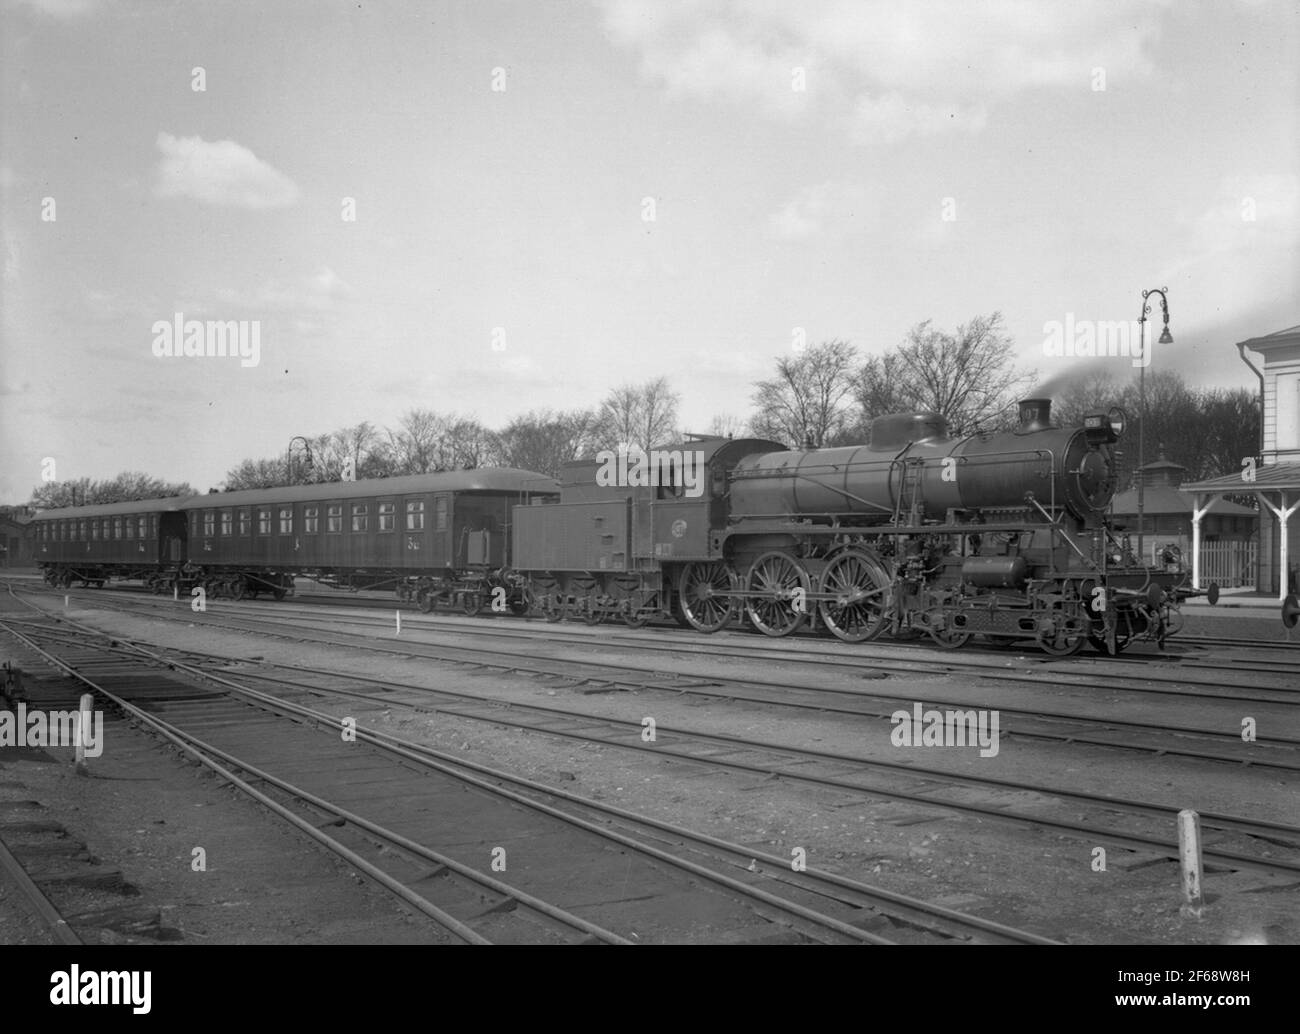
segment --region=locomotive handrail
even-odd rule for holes
[[[815,478],[799,473],[797,470],[788,475],[795,479],[804,480],[818,486],[835,492],[847,498],[886,513],[893,513],[892,509],[866,499],[839,487],[820,481]]]
[[[1054,533],[1058,533],[1062,530],[1059,524],[1036,500],[1032,492],[1025,495],[1026,501],[1039,510],[1047,520]],[[1085,564],[1095,570],[1101,570],[1095,562],[1084,554],[1074,543],[1069,536],[1062,535],[1061,537],[1070,548],[1074,550]]]

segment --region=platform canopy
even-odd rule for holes
[[[1272,513],[1277,521],[1279,540],[1279,600],[1285,600],[1288,590],[1288,522],[1300,506],[1300,463],[1279,463],[1262,466],[1243,467],[1241,472],[1182,485],[1182,491],[1195,496],[1192,527],[1193,587],[1199,588],[1199,563],[1201,520],[1210,509],[1227,495],[1255,495],[1262,508]]]

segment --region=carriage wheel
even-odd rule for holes
[[[734,615],[731,576],[724,564],[697,562],[686,565],[680,576],[678,584],[678,610],[688,626],[706,633],[713,633],[726,626]]]
[[[428,588],[421,588],[416,595],[416,599],[419,610],[423,613],[430,613],[434,608],[434,600],[433,595]]]
[[[598,606],[598,601],[596,597],[587,597],[584,602],[583,617],[584,622],[590,626],[595,626],[600,624],[605,618],[605,612]]]
[[[248,594],[247,584],[243,577],[237,577],[234,581],[231,588],[231,596],[234,600],[239,601],[245,599]]]
[[[759,557],[750,568],[746,585],[749,596],[746,601],[746,610],[752,625],[765,634],[776,637],[788,635],[804,625],[808,618],[806,599],[809,588],[808,574],[796,558],[782,551],[773,551]],[[805,603],[802,608],[796,607],[795,592],[801,589]]]
[[[287,588],[278,585],[273,588],[272,592],[273,598],[277,601],[282,601],[287,596]]]
[[[482,609],[482,598],[478,593],[468,592],[462,595],[462,607],[463,613],[467,616],[474,617],[481,613]]]
[[[836,599],[821,602],[819,612],[823,623],[839,639],[849,642],[861,642],[875,639],[886,627],[885,598],[888,590],[889,578],[884,568],[874,557],[859,551],[848,551],[835,556],[827,566],[822,577],[821,592],[834,594]]]
[[[520,617],[526,616],[533,607],[534,599],[532,591],[525,585],[509,596],[507,605],[510,612],[513,616]]]

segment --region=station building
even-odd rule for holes
[[[1252,494],[1260,503],[1258,556],[1255,568],[1256,590],[1284,599],[1289,592],[1300,591],[1300,518],[1295,517],[1300,505],[1300,325],[1237,343],[1242,360],[1258,375],[1263,402],[1261,454],[1239,472],[1183,485],[1182,490],[1195,498],[1192,520],[1193,586],[1208,582],[1200,570],[1200,544],[1209,514],[1220,512],[1226,496]],[[1248,355],[1247,351],[1262,355],[1262,368]]]

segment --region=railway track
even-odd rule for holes
[[[1043,937],[816,870],[793,872],[783,859],[613,809],[385,734],[357,728],[356,739],[370,750],[364,757],[334,734],[345,724],[329,714],[222,679],[219,691],[188,678],[208,674],[81,628],[82,639],[71,642],[61,624],[44,629],[0,623],[33,656],[70,676],[331,850],[450,932],[468,942],[637,941],[655,938],[645,917],[678,913],[715,922],[737,939],[762,939],[775,931],[786,938],[831,943],[894,943],[867,926],[905,932],[907,940],[1053,943]],[[486,845],[507,842],[526,881],[545,889],[542,895],[486,874]],[[429,846],[431,812],[438,812],[436,830],[458,830],[466,841],[438,849]],[[629,936],[593,921],[581,913],[621,916]],[[481,856],[477,865],[465,860],[466,850]],[[420,809],[402,808],[416,798]]]
[[[424,628],[454,630],[458,637],[507,641],[540,641],[590,648],[613,644],[670,656],[692,654],[705,657],[751,660],[757,655],[776,661],[793,661],[820,669],[861,673],[865,668],[896,675],[960,675],[1028,685],[1192,698],[1248,704],[1300,704],[1300,665],[1254,658],[1251,663],[1260,667],[1246,671],[1241,663],[1221,663],[1193,658],[1160,658],[1141,661],[1100,656],[1064,660],[1047,656],[1016,657],[1015,667],[995,656],[1003,650],[969,656],[945,653],[924,645],[901,643],[855,647],[832,654],[816,648],[827,641],[814,638],[777,643],[766,637],[732,633],[745,639],[743,646],[720,641],[725,632],[705,638],[681,632],[668,639],[647,633],[618,632],[605,636],[561,631],[557,625],[496,627],[488,622],[404,615],[401,628],[408,631]],[[300,618],[310,618],[312,626],[363,627],[379,631],[394,629],[395,622],[365,615],[323,617],[306,607],[294,610],[282,603],[260,605],[243,601],[236,606],[261,626],[303,627]],[[174,602],[129,592],[107,600],[103,590],[87,590],[76,597],[109,609],[135,607],[142,611],[166,613],[174,609]],[[1178,673],[1151,671],[1151,664],[1162,659],[1178,665]],[[1216,673],[1202,683],[1188,678],[1183,667]],[[1218,671],[1236,673],[1241,680],[1226,683]],[[1270,676],[1276,684],[1260,685],[1259,674]],[[243,616],[227,611],[224,618],[236,621]],[[924,651],[926,660],[917,662],[915,652]],[[47,592],[52,597],[68,596],[68,592]],[[516,656],[530,657],[535,654],[524,650]]]
[[[977,776],[873,759],[678,727],[667,731],[654,748],[656,755],[772,778],[792,780],[854,794],[946,809],[967,815],[1046,828],[1093,841],[1100,839],[1167,858],[1176,857],[1177,842],[1134,825],[1135,818],[1144,822],[1157,821],[1170,830],[1177,807],[985,776]],[[509,718],[501,714],[499,700],[313,668],[279,665],[277,669],[295,672],[294,679],[245,669],[239,677],[284,686],[298,692],[333,693],[357,699],[367,699],[353,689],[330,688],[320,683],[323,678],[341,679],[351,685],[362,683],[418,694],[419,699],[402,705],[495,724],[632,750],[642,749],[639,722],[606,718],[560,708],[511,703]],[[1105,813],[1109,825],[1037,814],[1015,814],[1001,807],[973,804],[950,792],[945,798],[934,791],[936,781],[952,788],[975,787],[1001,794],[1034,794]],[[1202,822],[1223,837],[1243,838],[1242,843],[1300,851],[1300,827],[1203,811]],[[1300,872],[1300,861],[1221,848],[1206,851],[1206,860],[1229,869],[1246,869],[1290,875]],[[508,670],[559,675],[554,669],[524,669],[512,664]],[[399,648],[374,646],[384,652],[411,653],[408,643]],[[208,656],[205,662],[229,665],[235,658]],[[387,694],[369,696],[371,703],[394,703]],[[866,785],[860,781],[863,773],[874,773],[878,781]],[[315,680],[311,691],[299,681],[305,673]],[[599,734],[590,731],[593,724],[605,727]],[[729,757],[714,756],[719,749],[732,753]],[[880,783],[880,775],[894,781]]]
[[[391,655],[418,655],[426,659],[574,681],[602,681],[614,686],[888,721],[901,703],[910,706],[911,699],[865,693],[861,689],[792,683],[788,680],[698,676],[680,672],[669,678],[646,674],[646,664],[612,662],[608,659],[539,658],[535,651],[508,652],[497,649],[489,661],[480,650],[418,642],[409,638],[379,641],[358,633],[322,633],[313,622],[309,627],[282,615],[263,620],[260,615],[196,615],[186,609],[182,616],[211,626],[281,636],[323,645],[343,645]],[[1206,729],[1160,721],[1136,721],[1064,711],[1048,711],[1036,703],[1032,710],[1009,708],[999,703],[995,708],[1018,723],[1008,733],[1022,738],[1293,771],[1300,769],[1294,748],[1300,747],[1300,738],[1265,731],[1253,743],[1242,743],[1238,714],[1226,715],[1222,727]],[[929,707],[994,710],[994,702],[979,700],[945,700],[926,695]],[[1290,695],[1256,702],[1294,704]],[[846,667],[846,662],[836,660],[824,662],[834,668]],[[1049,679],[1033,679],[1036,684],[1058,685]],[[585,648],[601,645],[582,636]],[[522,632],[502,633],[519,639]],[[1282,718],[1285,728],[1295,724]]]

